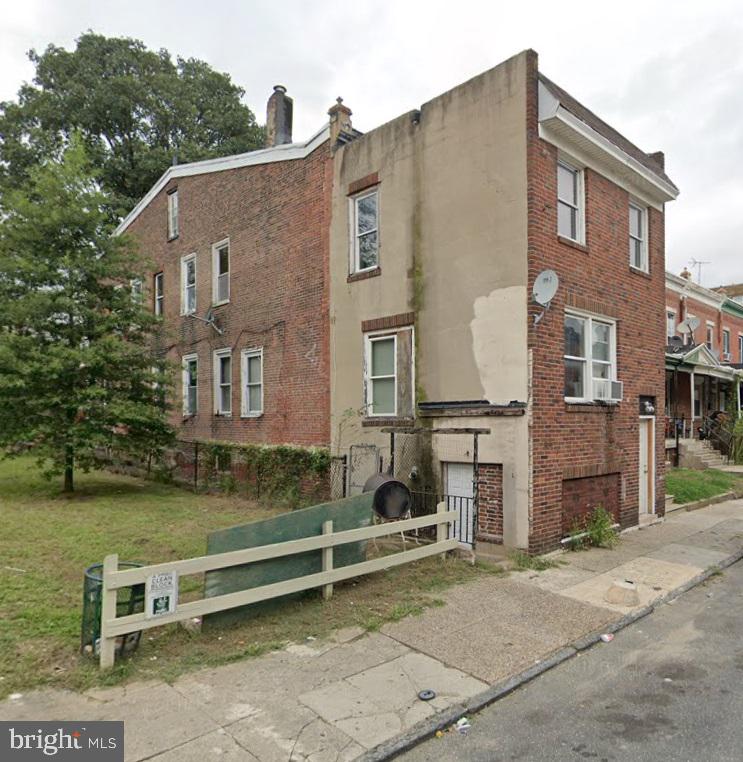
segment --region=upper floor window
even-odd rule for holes
[[[353,224],[352,225],[353,238],[352,245],[352,261],[351,266],[352,272],[360,272],[378,267],[379,263],[378,228],[378,189],[351,198]]]
[[[212,248],[212,301],[215,306],[229,302],[230,298],[230,254],[229,239],[216,244]]]
[[[714,323],[707,323],[706,328],[706,345],[709,350],[713,351],[714,347]]]
[[[583,171],[565,162],[560,161],[557,166],[558,184],[557,202],[558,218],[558,234],[564,237],[580,243],[584,243],[584,202]]]
[[[257,417],[263,413],[263,348],[258,348],[242,350],[242,415],[246,417]]]
[[[738,339],[739,341],[739,362],[743,364],[743,335],[739,335]]]
[[[670,341],[676,334],[676,313],[671,310],[667,310],[666,315],[666,329],[667,343],[670,343]]]
[[[142,291],[143,293],[142,280],[140,279],[133,279],[130,283],[131,295],[134,302],[141,303],[142,301]]]
[[[612,381],[616,381],[616,326],[612,321],[580,314],[565,313],[564,329],[565,398],[570,401],[612,400]]]
[[[167,194],[168,224],[168,238],[171,239],[178,237],[179,233],[178,200],[178,190],[174,190]]]
[[[163,271],[154,275],[153,282],[153,300],[154,314],[160,316],[164,315],[164,276]]]
[[[231,350],[229,349],[217,350],[214,354],[214,379],[215,413],[218,415],[223,415],[227,416],[231,415],[232,410],[231,406],[232,396],[232,381]]]
[[[366,412],[368,416],[413,417],[413,330],[409,326],[394,333],[386,332],[379,334],[366,335],[365,368],[364,378],[365,382]]]
[[[187,355],[182,358],[182,381],[183,403],[183,416],[189,416],[195,415],[198,411],[198,358],[196,354]]]
[[[181,314],[186,315],[196,312],[196,254],[191,254],[181,259]]]
[[[722,332],[723,345],[722,350],[725,359],[730,359],[730,331],[726,329]]]
[[[629,204],[629,247],[630,265],[634,268],[645,272],[649,271],[648,262],[647,233],[647,210],[644,208],[633,203]]]

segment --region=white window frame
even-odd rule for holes
[[[130,281],[130,289],[132,300],[141,304],[143,296],[143,281],[139,278],[135,278]]]
[[[231,252],[230,240],[227,238],[212,245],[212,305],[217,306],[229,303],[230,299]],[[226,247],[227,248],[228,260],[228,271],[220,277],[218,270],[219,266],[219,252]],[[227,297],[221,300],[218,298],[219,292],[219,278],[226,276],[227,288]]]
[[[640,241],[641,266],[636,265],[633,260],[634,256],[634,249],[630,253],[630,268],[646,273],[649,273],[648,238],[648,212],[647,207],[634,200],[630,200],[629,205],[629,210],[633,209],[640,212],[640,231],[641,237],[637,238],[631,234],[631,226],[628,222],[628,233],[630,244],[634,241]]]
[[[714,338],[715,326],[714,322],[706,321],[705,344],[710,351],[714,352]]]
[[[199,370],[198,355],[194,353],[182,356],[182,393],[183,417],[190,417],[198,414],[198,378]],[[190,388],[188,381],[188,367],[191,362],[196,362],[196,376],[197,382],[195,387],[196,391],[195,396],[195,409],[190,411],[189,404],[189,396],[188,392]]]
[[[676,310],[666,307],[666,335],[667,343],[670,343],[670,339],[677,335],[676,326],[676,318],[677,314]],[[669,333],[669,318],[673,324],[673,331]]]
[[[350,197],[349,202],[351,226],[351,236],[350,269],[351,273],[360,273],[372,271],[379,268],[380,264],[380,233],[379,229],[380,209],[380,202],[379,185]],[[377,216],[375,228],[360,235],[358,231],[358,203],[362,200],[372,196],[376,196],[376,204]],[[360,256],[359,240],[362,236],[370,234],[375,231],[377,238],[377,245],[376,260],[375,264],[361,269],[359,260]]]
[[[364,372],[365,392],[366,396],[365,403],[366,417],[392,418],[397,417],[398,407],[397,403],[398,389],[398,368],[397,353],[398,347],[397,332],[392,333],[388,330],[383,332],[365,334],[365,355]],[[393,339],[394,375],[386,375],[372,376],[372,347],[375,342]],[[373,413],[373,384],[375,380],[394,378],[394,411],[390,413]]]
[[[179,211],[178,190],[176,189],[167,194],[168,235],[168,240],[173,240],[179,236]]]
[[[246,418],[256,418],[262,416],[264,412],[264,355],[263,346],[243,349],[241,355],[241,417]],[[256,357],[260,357],[261,363],[261,374],[259,382],[248,379],[249,358]],[[260,401],[260,410],[249,410],[250,398],[247,392],[248,386],[256,386],[260,385],[261,396]]]
[[[585,179],[584,177],[585,169],[566,157],[558,157],[556,173],[556,198],[557,220],[557,231],[558,235],[566,239],[585,246]],[[577,205],[560,198],[559,191],[559,168],[560,166],[576,174],[576,187]],[[560,232],[559,223],[559,206],[561,203],[570,207],[576,211],[576,233],[577,237],[573,238]]]
[[[738,340],[739,358],[739,362],[743,364],[743,334],[738,334]]]
[[[197,310],[197,293],[198,277],[196,252],[181,258],[181,315],[195,314]],[[193,286],[194,292],[193,309],[188,311],[187,288],[187,276],[188,264],[194,262],[194,282]]]
[[[595,362],[609,365],[609,383],[618,381],[617,360],[617,339],[616,320],[611,318],[571,308],[565,310],[563,320],[568,317],[572,317],[586,321],[586,327],[584,331],[584,357],[565,355],[564,338],[563,339],[563,372],[565,365],[565,360],[577,360],[585,363],[584,388],[584,397],[563,397],[567,403],[591,403],[597,401],[607,404],[616,404],[618,402],[607,397],[596,397],[594,389],[594,382],[602,379],[594,379],[593,374],[592,337],[593,322],[610,325],[610,361],[595,360]]]
[[[161,271],[153,275],[153,311],[156,316],[162,316],[164,313],[164,272]]]
[[[683,335],[685,345],[690,345],[695,343],[695,339],[694,332],[690,330]],[[688,327],[689,321],[697,317],[697,316],[687,312],[685,321]],[[700,329],[698,325],[697,330]]]
[[[232,413],[232,351],[229,347],[213,351],[213,384],[214,406],[214,414],[223,417],[231,417]],[[227,357],[230,361],[230,377],[227,384],[221,383],[221,360]],[[221,392],[223,387],[229,387],[229,409],[221,408],[222,396]]]
[[[731,354],[730,331],[729,329],[724,328],[722,332],[722,354],[730,356]]]

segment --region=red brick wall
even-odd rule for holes
[[[623,527],[638,523],[639,395],[654,395],[658,412],[664,410],[665,378],[663,357],[665,293],[664,214],[649,208],[649,276],[630,271],[628,248],[628,193],[588,168],[585,173],[586,199],[586,248],[579,248],[561,242],[557,237],[556,178],[557,148],[539,138],[537,120],[537,58],[533,53],[527,101],[528,259],[530,285],[544,268],[555,269],[561,284],[548,312],[536,326],[530,320],[528,342],[532,358],[532,402],[531,415],[532,457],[532,495],[529,550],[536,553],[557,547],[564,530],[562,479],[619,474],[619,517]],[[615,406],[565,404],[564,395],[564,307],[581,307],[616,319],[618,378],[624,382],[624,401]],[[662,514],[664,490],[664,425],[656,425],[656,510]],[[538,313],[536,306],[530,306],[530,316]]]
[[[619,474],[607,474],[602,476],[573,479],[567,479],[562,482],[562,509],[563,519],[562,528],[563,534],[567,534],[576,523],[582,528],[586,519],[596,507],[601,506],[613,516],[617,522],[620,518],[620,498],[621,486]]]
[[[172,421],[181,437],[272,444],[328,445],[329,441],[329,341],[328,318],[329,204],[332,170],[327,142],[305,159],[273,163],[180,178],[161,191],[128,229],[151,262],[145,295],[151,304],[152,273],[164,271],[165,299],[163,344],[176,369]],[[230,238],[230,303],[214,309],[225,335],[219,336],[206,324],[180,315],[180,259],[188,254],[197,253],[197,315],[204,316],[211,303],[212,244]],[[243,348],[264,347],[264,414],[258,418],[240,418],[240,355]],[[232,347],[232,417],[214,416],[213,351]],[[180,357],[195,351],[199,358],[199,412],[189,420],[182,417]],[[179,188],[179,238],[168,243],[166,190]]]
[[[478,468],[478,539],[494,542],[502,542],[503,528],[503,473],[501,464],[480,464]]]

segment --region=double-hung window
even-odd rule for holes
[[[198,387],[197,383],[198,379],[198,358],[196,354],[187,355],[182,358],[182,379],[183,401],[183,416],[190,416],[195,415],[198,411],[198,395],[197,391]]]
[[[143,288],[141,279],[134,279],[130,281],[130,285],[132,300],[138,303],[142,303],[142,298]]]
[[[583,171],[563,161],[559,161],[557,165],[557,189],[558,235],[582,244],[584,240],[584,202]]]
[[[164,276],[163,272],[155,273],[153,280],[153,300],[154,314],[160,316],[164,315]]]
[[[706,325],[706,346],[710,351],[714,351],[714,324],[709,322]]]
[[[178,199],[178,190],[174,190],[167,194],[168,229],[168,239],[173,239],[178,237],[179,233]]]
[[[676,335],[676,313],[672,310],[666,310],[666,329],[667,343],[671,344],[670,343],[671,339]]]
[[[186,315],[191,314],[196,312],[196,254],[191,254],[181,259],[181,314]]]
[[[738,337],[739,349],[739,362],[743,364],[743,335],[739,335]]]
[[[214,385],[215,407],[215,414],[226,416],[230,416],[232,411],[232,378],[231,349],[223,349],[215,351],[214,356]]]
[[[612,382],[616,380],[616,328],[614,322],[596,317],[575,313],[565,313],[564,329],[565,398],[570,401],[612,400]]]
[[[647,233],[647,210],[644,208],[634,203],[630,203],[629,208],[629,249],[630,265],[634,268],[645,272],[649,271],[648,262]]]
[[[362,272],[376,268],[379,264],[378,211],[378,188],[361,194],[350,199],[352,214],[352,255],[351,268],[352,272]]]
[[[397,416],[397,335],[391,336],[376,336],[368,337],[367,344],[367,413],[371,416]]]
[[[216,305],[224,304],[230,301],[230,250],[229,239],[216,244],[212,248],[212,303]]]
[[[263,348],[253,348],[242,351],[242,416],[247,417],[257,417],[263,414]]]
[[[728,329],[724,329],[722,335],[723,343],[723,347],[722,349],[724,358],[730,360],[730,332]]]

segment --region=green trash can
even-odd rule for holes
[[[102,590],[103,584],[102,576],[103,564],[96,564],[87,568],[84,573],[83,607],[81,631],[81,653],[85,655],[98,656],[100,649]],[[133,586],[119,589],[117,596],[117,617],[144,612],[145,584],[139,584]],[[115,652],[118,657],[127,656],[136,650],[140,642],[141,630],[117,638]],[[119,561],[119,570],[142,567],[140,563]]]

